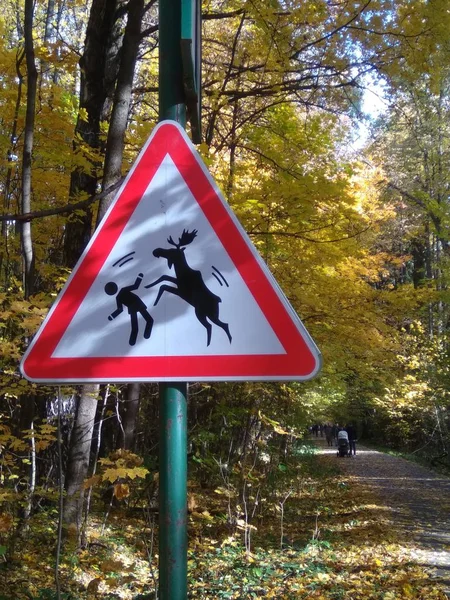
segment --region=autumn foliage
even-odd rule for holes
[[[202,143],[197,147],[231,206],[324,356],[322,376],[308,383],[197,383],[190,386],[189,410],[190,526],[190,590],[196,598],[441,598],[439,588],[430,589],[422,571],[404,561],[400,540],[386,536],[369,505],[348,482],[316,465],[302,443],[309,424],[322,421],[355,422],[360,438],[410,454],[438,468],[449,469],[449,210],[449,12],[446,0],[425,3],[413,0],[246,2],[203,1]],[[148,597],[155,592],[158,494],[158,405],[156,385],[111,385],[56,388],[29,383],[20,376],[18,362],[111,201],[115,191],[158,120],[158,14],[156,1],[3,1],[0,19],[0,201],[0,598],[21,598]],[[383,101],[379,119],[367,107],[369,86]],[[61,558],[60,580],[54,578],[54,556]],[[361,547],[351,547],[353,533],[368,542]],[[325,494],[332,481],[333,503]],[[63,515],[64,528],[58,537],[58,521]]]

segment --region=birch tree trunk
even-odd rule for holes
[[[120,178],[125,133],[131,97],[132,84],[139,45],[141,39],[140,30],[144,7],[143,0],[131,0],[128,6],[128,19],[124,35],[122,48],[120,54],[120,64],[108,137],[107,141],[103,185],[104,190]],[[76,524],[77,532],[81,531],[83,500],[83,482],[88,474],[91,443],[97,404],[93,397],[98,397],[99,391],[99,386],[83,386],[79,399],[76,418],[69,451],[69,458],[66,482],[66,504],[64,512],[64,520],[66,524]],[[114,198],[109,195],[103,199],[99,208],[99,222]],[[98,57],[89,55],[90,59],[98,60]],[[86,48],[90,47],[86,40]]]
[[[35,62],[35,54],[33,40],[33,28],[34,6],[33,0],[25,0],[24,13],[24,48],[27,71],[26,81],[27,87],[26,112],[22,165],[22,194],[21,209],[22,213],[31,212],[31,186],[32,156],[34,135],[37,83],[38,74]],[[21,243],[24,269],[23,274],[24,295],[27,300],[33,292],[34,286],[34,253],[31,232],[31,222],[21,222]],[[30,470],[27,502],[24,507],[23,520],[25,526],[31,513],[36,479],[36,457],[34,439],[33,434],[30,439]],[[35,408],[34,395],[21,397],[21,419],[23,427],[33,431],[34,427]]]
[[[31,212],[31,177],[32,155],[34,136],[35,114],[37,82],[38,75],[35,62],[35,56],[32,31],[33,31],[33,18],[34,4],[33,0],[25,0],[24,27],[25,55],[27,70],[27,98],[22,167],[22,200],[21,207],[22,213]],[[31,222],[21,222],[21,242],[24,264],[24,286],[25,298],[29,298],[33,291],[34,283],[34,256],[31,233]]]
[[[65,480],[66,498],[63,514],[63,521],[70,526],[76,525],[77,535],[81,531],[84,496],[83,483],[87,476],[89,467],[91,445],[99,392],[99,385],[83,385],[81,391],[76,410],[75,421],[70,440],[69,454]]]
[[[80,64],[81,70],[80,107],[86,109],[88,120],[78,119],[75,132],[85,143],[94,148],[100,148],[100,123],[106,116],[117,73],[115,62],[111,57],[118,56],[121,38],[116,30],[118,0],[94,0],[92,6],[86,34],[85,48]],[[87,385],[81,387],[78,398],[73,431],[70,441],[67,469],[65,481],[66,497],[63,514],[64,523],[69,526],[75,525],[77,533],[81,534],[83,504],[84,498],[83,483],[88,474],[91,445],[99,393],[99,385]],[[92,225],[92,213],[90,209],[78,221],[68,221],[65,237],[64,253],[67,266],[74,267],[90,238]],[[95,193],[97,182],[94,164],[90,174],[78,169],[71,174],[70,193],[71,197],[81,191],[91,195]]]

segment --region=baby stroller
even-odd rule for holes
[[[337,448],[338,448],[337,456],[339,457],[343,457],[350,456],[350,448],[348,439],[344,437],[340,437],[342,438],[338,438],[338,444]]]

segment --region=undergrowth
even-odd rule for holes
[[[256,469],[237,472],[235,477],[219,477],[216,485],[204,490],[193,478],[189,483],[189,525],[188,576],[189,598],[206,600],[268,598],[286,599],[375,600],[445,600],[445,595],[423,570],[410,561],[409,547],[398,540],[388,520],[388,511],[354,483],[350,483],[338,473],[335,461],[317,457],[310,447],[302,444],[297,446],[288,458],[278,464],[268,478]],[[86,546],[79,551],[67,541],[61,563],[62,600],[102,599],[149,600],[156,597],[157,567],[157,517],[141,506],[135,506],[133,511],[125,507],[115,507],[103,527],[104,514],[99,511],[91,516]],[[0,565],[0,600],[55,600],[54,584],[55,514],[41,511],[32,518],[27,536],[18,541],[13,560]]]

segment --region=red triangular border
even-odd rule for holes
[[[320,353],[226,203],[184,130],[176,122],[164,121],[155,128],[100,225],[22,360],[21,371],[26,378],[38,382],[54,383],[73,382],[169,381],[293,380],[311,379],[319,371],[321,360]],[[169,154],[204,213],[285,350],[287,354],[277,355],[194,356],[139,357],[51,358],[55,349],[89,290],[156,172],[167,154]]]

